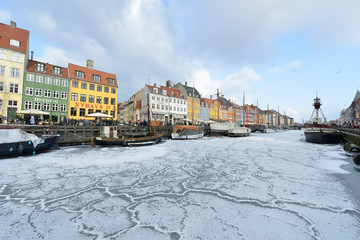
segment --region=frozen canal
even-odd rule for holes
[[[167,141],[163,144],[139,148],[99,148],[93,149],[88,146],[62,148],[58,151],[35,156],[0,160],[0,239],[188,239],[355,239],[360,239],[360,211],[358,193],[352,191],[348,176],[353,175],[360,180],[351,164],[351,159],[345,155],[340,145],[317,145],[304,142],[303,131],[289,131],[276,133],[256,134],[246,138],[210,138],[194,141]]]

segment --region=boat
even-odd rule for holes
[[[0,158],[5,158],[22,156],[27,155],[32,155],[49,151],[59,149],[58,142],[60,135],[45,135],[40,138],[33,134],[27,133],[21,129],[0,129]]]
[[[227,135],[230,137],[245,137],[250,135],[251,131],[251,129],[247,127],[235,127],[230,129],[229,128]]]
[[[150,136],[148,136],[126,137],[127,136],[118,137],[117,132],[117,126],[102,126],[100,129],[100,136],[98,137],[93,137],[91,140],[91,146],[94,147],[97,145],[102,146],[120,146],[124,147],[129,146],[144,146],[156,144],[161,142],[162,140],[163,135],[161,134],[154,134]]]
[[[320,108],[322,104],[321,103],[320,98],[316,97],[314,100],[314,105],[313,103],[314,109],[313,113],[311,116],[311,121],[305,125],[307,129],[304,132],[306,141],[311,143],[326,144],[335,144],[339,143],[342,138],[342,133],[336,129],[332,129],[326,122],[326,119]],[[324,123],[321,118],[319,118],[319,111],[320,111],[324,119]],[[316,113],[315,117],[313,118],[314,113]]]
[[[234,123],[230,122],[224,122],[220,123],[211,123],[210,126],[210,132],[211,136],[225,136],[227,135],[229,130],[233,128],[234,128]]]
[[[174,140],[181,140],[198,139],[203,137],[204,135],[204,128],[203,126],[183,125],[174,125],[173,127],[173,131],[171,135],[171,138]]]

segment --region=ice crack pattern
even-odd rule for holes
[[[314,145],[301,141],[301,131],[288,131],[268,134],[255,134],[246,138],[208,138],[196,141],[168,141],[163,144],[140,148],[91,148],[87,146],[62,148],[58,151],[40,155],[0,161],[0,233],[1,239],[208,239],[360,239],[360,219],[359,202],[338,176],[348,173],[339,167],[350,162],[343,154],[340,145]]]

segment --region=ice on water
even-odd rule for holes
[[[273,239],[360,239],[360,215],[358,202],[335,174],[349,174],[340,166],[349,163],[347,156],[343,155],[340,145],[320,145],[305,143],[302,131],[288,131],[265,134],[254,134],[246,138],[206,138],[194,141],[168,141],[159,145],[137,148],[92,148],[88,146],[70,147],[40,155],[0,160],[0,239]]]

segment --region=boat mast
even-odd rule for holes
[[[151,136],[151,127],[150,112],[150,95],[148,92],[148,115],[149,129],[149,133]]]
[[[219,98],[219,89],[217,89],[217,95],[218,109],[218,124],[219,122],[220,117],[219,114],[219,110],[220,112],[219,107],[219,103],[220,105]]]
[[[245,119],[246,121],[245,114],[245,90],[243,93],[243,126],[245,126]]]
[[[193,124],[194,118],[194,82],[193,84],[193,88],[192,91],[193,89],[192,98],[192,126],[194,123]]]

